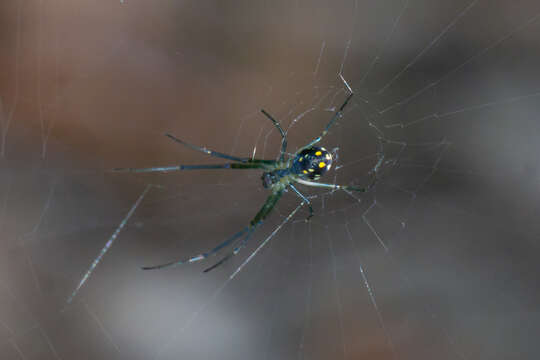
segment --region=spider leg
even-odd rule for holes
[[[233,235],[223,242],[218,245],[208,252],[202,253],[187,259],[175,261],[163,264],[152,266],[142,267],[143,270],[149,270],[162,269],[176,266],[181,264],[197,262],[205,259],[209,257],[214,255],[222,249],[228,246],[247,232],[250,228],[246,226],[245,228]]]
[[[331,127],[336,121],[337,119],[342,117],[343,116],[343,112],[345,108],[354,94],[352,91],[340,107],[334,114],[327,125],[326,126],[323,131],[319,136],[303,147],[298,150],[295,154],[299,153],[303,150],[311,147],[322,140],[322,139],[328,132]]]
[[[215,164],[193,165],[185,165],[163,166],[159,167],[137,168],[115,168],[111,171],[118,172],[132,172],[136,173],[155,172],[165,172],[189,170],[214,169],[265,169],[275,164],[275,161],[271,160],[254,159],[250,159],[245,163],[235,163]]]
[[[301,202],[274,230],[271,234],[266,237],[260,244],[237,268],[229,277],[231,281],[257,254],[276,234],[296,213],[304,204],[304,202]]]
[[[282,141],[280,154],[279,161],[283,161],[284,160],[284,156],[286,152],[287,144],[287,139],[286,134],[280,125],[278,121],[273,118],[270,114],[263,109],[261,109],[261,111],[267,118],[271,120],[280,133],[282,137]]]
[[[238,247],[235,248],[216,263],[203,271],[208,272],[216,268],[224,263],[239,252],[243,248],[245,247],[251,235],[255,230],[265,219],[270,213],[275,206],[278,201],[282,196],[283,190],[279,190],[269,195],[262,207],[259,211],[251,221],[248,227],[248,232]]]
[[[241,158],[226,154],[214,151],[209,149],[188,143],[168,133],[163,134],[168,137],[174,141],[192,149],[206,154],[215,157],[236,161],[244,163],[248,162],[249,158]]]
[[[246,244],[250,236],[258,225],[261,224],[271,211],[281,196],[283,191],[277,191],[268,196],[266,201],[260,210],[251,221],[250,224],[218,245],[208,252],[202,253],[187,259],[173,261],[168,263],[152,266],[143,267],[142,270],[151,270],[168,268],[177,266],[178,265],[200,261],[217,254],[220,250],[234,243],[245,234],[247,234],[242,241],[242,244]],[[233,251],[228,254],[217,263],[204,271],[207,272],[221,265],[236,253]],[[240,248],[244,246],[239,246]]]
[[[308,205],[310,214],[309,215],[306,219],[306,221],[309,221],[313,215],[313,209],[311,203],[308,198],[305,197],[296,187],[291,184],[289,184],[289,187]]]
[[[349,186],[333,184],[328,184],[324,183],[314,182],[302,179],[296,179],[295,181],[301,184],[314,187],[318,187],[330,189],[335,190],[342,190],[360,192],[366,192],[370,190],[376,183],[377,182],[377,178],[375,178],[373,182],[371,184],[364,188],[362,188],[354,186]]]
[[[216,263],[203,271],[204,273],[208,272],[218,267],[224,263],[232,257],[235,254],[231,252]]]
[[[240,244],[240,245],[235,248],[216,263],[211,266],[210,267],[205,269],[203,272],[208,272],[218,267],[227,261],[232,257],[238,253],[247,243],[251,235],[254,230],[254,228],[248,232],[245,237]]]

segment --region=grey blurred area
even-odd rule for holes
[[[433,0],[196,1],[174,0],[4,0],[0,2],[0,360],[158,359],[378,359],[540,359],[539,223],[540,47],[540,5],[539,1]],[[114,173],[111,168],[221,163],[162,136],[167,131],[186,141],[236,156],[276,158],[281,138],[259,109],[270,111],[287,129],[291,153],[319,134],[347,95],[340,73],[355,92],[353,101],[322,143],[338,157],[335,166],[322,180],[330,183],[368,185],[376,172],[379,182],[365,195],[299,188],[312,198],[315,216],[309,224],[303,207],[232,281],[229,276],[284,220],[301,201],[289,191],[239,255],[209,274],[201,271],[213,262],[192,264],[161,271],[141,271],[141,267],[184,258],[207,250],[248,224],[267,196],[258,171],[196,171],[161,174]],[[66,301],[146,187],[151,186],[108,251],[70,304]]]

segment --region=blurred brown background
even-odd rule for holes
[[[540,77],[540,4],[536,1],[349,0],[341,1],[5,0],[0,3],[0,117],[2,128],[0,168],[0,359],[348,359],[537,359],[540,352],[536,339],[540,329],[538,275],[538,187],[540,183],[538,156]],[[258,171],[199,171],[165,174],[110,173],[111,168],[221,162],[169,141],[162,133],[169,132],[187,141],[233,155],[272,158],[278,154],[280,137],[258,110],[266,109],[287,127],[291,153],[317,135],[346,96],[340,72],[357,93],[345,114],[322,143],[340,156],[335,167],[323,180],[327,182],[368,184],[379,153],[384,156],[378,185],[368,194],[351,195],[300,188],[313,199],[316,216],[309,225],[302,221],[308,212],[301,210],[233,281],[226,281],[247,255],[279,225],[300,200],[288,192],[242,253],[219,269],[204,275],[205,263],[146,273],[139,266],[158,264],[205,251],[246,225],[267,197]],[[148,183],[153,186],[71,305],[66,300]]]

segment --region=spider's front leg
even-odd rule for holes
[[[168,268],[187,263],[197,262],[205,259],[211,256],[215,256],[219,251],[227,247],[238,243],[239,239],[244,237],[236,247],[215,264],[203,271],[207,272],[216,268],[238,253],[246,244],[254,230],[261,224],[270,213],[282,195],[283,190],[277,190],[270,194],[259,211],[246,227],[215,247],[211,250],[186,259],[173,261],[168,263],[152,266],[143,267],[142,270],[151,270]]]
[[[232,163],[216,164],[194,165],[176,165],[141,168],[115,168],[111,171],[118,172],[131,172],[138,173],[161,172],[167,172],[187,170],[218,169],[265,169],[269,166],[273,166],[276,162],[272,160],[242,158],[231,155],[218,152],[199,146],[188,143],[166,132],[165,136],[180,144],[192,149],[213,157],[236,161]]]
[[[194,165],[179,165],[165,166],[142,168],[115,168],[111,170],[114,172],[131,172],[138,173],[161,172],[183,171],[188,170],[200,170],[223,169],[266,169],[275,165],[275,160],[253,159],[249,159],[243,163],[233,163]]]
[[[251,221],[247,228],[248,228],[248,233],[238,246],[234,248],[231,252],[226,255],[219,261],[215,264],[208,268],[203,271],[208,272],[216,268],[224,263],[239,252],[243,248],[247,245],[248,239],[249,241],[251,235],[259,225],[263,222],[273,209],[283,194],[283,190],[274,190],[272,194],[268,196],[265,202],[259,211]]]
[[[188,143],[180,139],[169,133],[165,133],[164,135],[172,140],[193,150],[198,151],[213,157],[221,158],[240,162],[244,163],[248,161],[248,158],[241,158],[227,154],[222,153],[208,149],[207,148]]]

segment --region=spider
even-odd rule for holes
[[[287,136],[278,121],[263,109],[261,111],[273,124],[282,137],[280,153],[276,160],[270,160],[238,157],[218,152],[188,143],[168,133],[163,134],[176,142],[192,149],[206,154],[212,157],[220,158],[232,161],[228,163],[205,165],[181,165],[161,167],[139,168],[117,168],[112,170],[119,171],[140,173],[147,172],[162,172],[209,169],[263,169],[261,178],[263,186],[270,190],[270,194],[259,211],[252,219],[247,226],[212,249],[187,259],[178,260],[158,265],[142,267],[143,270],[163,269],[186,263],[194,263],[215,255],[221,250],[230,246],[231,250],[215,264],[205,269],[204,273],[210,271],[221,265],[245,247],[250,237],[255,230],[269,215],[283,194],[289,188],[308,205],[309,213],[306,222],[314,215],[310,200],[296,188],[295,183],[309,186],[329,189],[362,192],[368,191],[375,183],[377,178],[366,188],[347,186],[317,182],[331,167],[333,158],[331,153],[324,148],[316,146],[328,132],[337,119],[342,117],[345,108],[354,94],[349,88],[350,93],[344,102],[333,115],[321,134],[306,145],[302,147],[286,160]]]

